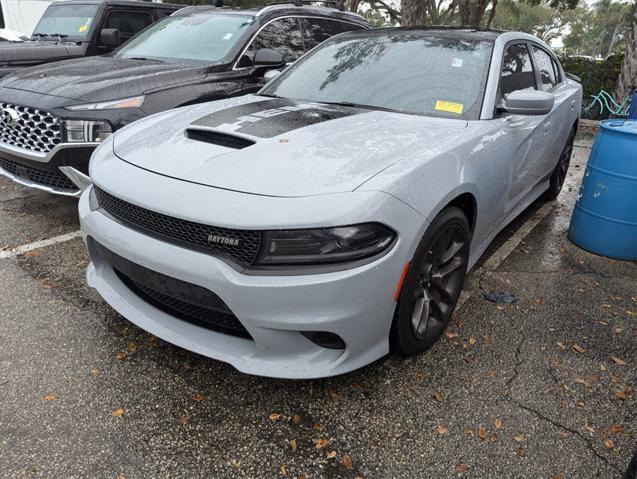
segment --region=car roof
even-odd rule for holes
[[[340,10],[336,8],[308,5],[298,6],[291,2],[289,3],[279,3],[268,5],[263,7],[249,8],[236,7],[228,6],[218,7],[211,5],[207,5],[185,6],[178,14],[185,15],[195,12],[225,13],[230,14],[242,14],[256,17],[282,14],[305,15],[322,16],[356,21],[367,24],[369,23],[361,16],[353,12]]]
[[[125,6],[131,6],[151,8],[182,9],[184,5],[165,3],[158,3],[140,0],[65,0],[63,1],[53,2],[52,5],[100,5]]]
[[[421,34],[424,36],[431,36],[445,38],[455,38],[469,40],[480,40],[493,42],[501,35],[508,32],[500,30],[482,29],[477,29],[465,27],[437,26],[423,26],[421,27],[390,27],[359,31],[354,31],[346,33],[345,35],[363,36],[398,34],[402,33],[407,34]]]

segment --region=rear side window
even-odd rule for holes
[[[516,44],[508,47],[505,52],[502,69],[500,87],[500,94],[504,95],[515,91],[527,89],[536,89],[535,76],[528,48],[526,44]]]
[[[554,68],[554,62],[549,54],[540,48],[533,46],[533,51],[535,60],[535,64],[540,76],[541,86],[542,90],[546,91],[551,89],[557,85],[556,74]]]
[[[288,63],[293,62],[304,54],[303,40],[298,18],[283,18],[274,21],[262,29],[257,35],[252,44],[251,52],[255,52],[261,48],[269,48],[280,52]]]
[[[558,84],[562,82],[562,80],[560,71],[560,67],[557,61],[553,58],[552,57],[553,69],[554,67],[555,76],[557,83]]]
[[[341,22],[326,19],[312,18],[302,18],[303,33],[305,42],[305,46],[307,50],[311,49],[331,37],[345,31],[342,26]]]
[[[122,40],[127,40],[148,26],[153,22],[151,15],[147,13],[119,11],[113,11],[109,13],[104,25],[104,28],[109,29],[117,29],[119,32]]]

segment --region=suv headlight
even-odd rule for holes
[[[266,231],[264,237],[265,243],[255,264],[262,265],[300,265],[338,263],[367,258],[380,253],[390,246],[397,235],[386,226],[376,223],[365,223],[356,225],[330,228]]]
[[[140,108],[146,96],[142,96],[132,97],[128,98],[88,104],[76,105],[66,107],[67,110],[75,111],[96,110],[122,109],[125,108]]]
[[[69,143],[90,143],[101,142],[107,138],[112,134],[112,129],[109,123],[102,121],[72,120],[67,120],[64,122],[65,136],[65,141]]]

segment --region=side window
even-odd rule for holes
[[[527,89],[536,89],[535,76],[528,48],[526,44],[516,44],[508,47],[504,54],[500,85],[500,95],[504,95],[515,91]]]
[[[251,47],[246,51],[246,55],[253,55],[259,48],[268,48],[279,51],[283,56],[286,62],[293,62],[300,57],[304,53],[304,49],[302,36],[298,18],[283,18],[274,21],[261,30],[257,35],[253,42]]]
[[[307,50],[309,50],[331,37],[344,31],[341,22],[326,19],[312,18],[303,18],[302,21],[305,46]]]
[[[546,91],[551,89],[557,85],[556,75],[554,68],[554,63],[550,55],[540,48],[533,46],[533,50],[536,68],[538,70],[540,78],[542,90]]]
[[[554,68],[555,76],[557,83],[558,84],[562,82],[562,81],[559,64],[558,63],[554,58],[552,58],[553,68]]]
[[[116,29],[119,31],[122,42],[126,41],[143,29],[153,23],[152,16],[148,13],[135,12],[117,11],[111,11],[108,16],[104,24],[103,28],[108,29]]]
[[[363,26],[355,24],[344,22],[340,22],[344,32],[361,30],[365,29]]]

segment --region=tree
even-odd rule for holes
[[[522,31],[534,35],[548,43],[561,35],[566,24],[569,18],[568,14],[548,5],[529,2],[522,2],[511,0],[500,0],[497,11],[492,22],[493,27],[506,30]]]
[[[633,12],[632,32],[624,55],[624,59],[616,86],[615,93],[616,99],[621,101],[626,95],[630,94],[632,89],[637,88],[637,6],[633,6],[634,14]]]

